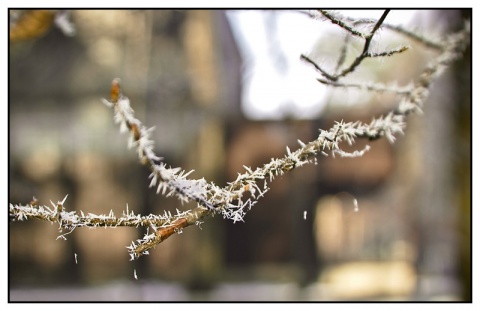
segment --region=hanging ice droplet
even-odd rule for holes
[[[358,202],[356,198],[354,200],[353,198],[354,210],[356,212],[358,212],[359,211]]]
[[[303,217],[305,221],[307,217],[307,211],[305,210],[303,214]]]
[[[137,281],[138,280],[137,273],[136,274],[136,269],[134,269],[134,277]]]
[[[75,263],[78,264],[77,258],[77,254],[75,253],[74,252]]]

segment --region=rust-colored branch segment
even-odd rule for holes
[[[133,251],[136,255],[136,257],[140,257],[142,254],[146,254],[147,251],[163,241],[169,237],[173,234],[180,231],[184,228],[188,226],[188,222],[186,218],[179,218],[170,225],[166,227],[162,227],[156,230],[153,240],[152,238],[149,242],[138,245]]]
[[[137,258],[144,254],[148,254],[148,251],[168,238],[175,233],[179,233],[182,232],[183,228],[196,224],[202,220],[203,218],[212,213],[212,211],[199,207],[192,210],[183,216],[178,218],[169,225],[158,228],[152,238],[147,240],[133,248],[131,251],[135,256]]]
[[[188,222],[186,218],[180,218],[175,221],[170,226],[158,229],[156,233],[157,238],[158,237],[160,243],[169,237],[174,233],[179,232],[184,228],[188,226]]]

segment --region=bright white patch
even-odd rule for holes
[[[358,203],[357,199],[354,199],[353,201],[354,207],[354,211],[357,212],[359,211]]]
[[[228,11],[227,15],[244,61],[244,83],[242,101],[243,111],[248,118],[255,119],[281,119],[287,117],[292,117],[306,119],[317,118],[324,108],[327,87],[317,82],[319,75],[315,70],[300,60],[300,54],[308,54],[315,50],[317,44],[327,44],[331,39],[322,36],[331,36],[329,29],[342,33],[340,28],[327,21],[312,19],[298,11],[278,11],[234,10]],[[395,25],[408,25],[416,10],[391,10],[384,22]],[[337,10],[336,13],[346,17],[379,19],[382,15],[384,10]],[[383,38],[388,37],[391,33],[386,31],[382,33]]]
[[[314,118],[322,109],[322,104],[326,88],[316,81],[317,73],[300,61],[300,54],[310,52],[320,36],[318,30],[318,22],[298,12],[277,12],[273,14],[260,11],[233,11],[228,13],[228,16],[245,62],[244,91],[242,106],[247,117],[254,119],[280,119],[286,116],[293,116],[301,118]]]

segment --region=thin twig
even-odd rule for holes
[[[345,88],[354,88],[362,90],[371,91],[379,93],[393,93],[397,95],[404,96],[408,95],[412,92],[413,88],[409,86],[401,88],[397,86],[389,86],[384,84],[376,83],[378,84],[368,83],[354,83],[334,82],[327,80],[322,79],[317,77],[317,81],[323,84],[334,87]]]
[[[428,38],[412,31],[405,29],[403,26],[399,25],[393,25],[386,23],[383,26],[383,27],[399,33],[422,44],[426,47],[431,48],[437,50],[442,50],[442,44],[438,42],[435,42]]]
[[[337,64],[334,71],[336,75],[344,63],[346,58],[348,46],[348,44],[350,40],[350,36],[347,34],[346,33],[344,40]]]
[[[329,13],[328,11],[324,10],[319,10],[320,13],[332,23],[339,26],[347,31],[351,34],[355,36],[357,36],[361,38],[365,38],[365,34],[355,29],[344,22],[339,18]]]
[[[376,57],[388,57],[393,55],[396,54],[404,52],[410,48],[407,46],[401,46],[401,47],[387,51],[382,52],[378,53],[369,53],[365,54],[365,57],[375,58]]]
[[[334,81],[338,80],[337,75],[331,75],[323,69],[314,61],[307,56],[303,54],[301,54],[300,57],[300,59],[305,61],[309,63],[318,71],[329,80]]]

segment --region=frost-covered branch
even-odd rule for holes
[[[356,29],[357,26],[366,24],[369,25],[376,23],[375,19],[365,18],[354,18],[343,16],[335,11],[335,13],[324,10],[310,10],[303,13],[314,19],[329,19],[332,23],[337,25],[346,30],[348,34],[350,34],[354,36],[363,37],[364,35],[361,31]],[[433,37],[432,33],[427,36],[415,30],[406,29],[403,25],[394,25],[383,22],[381,27],[396,32],[405,36],[406,37],[422,44],[426,47],[437,50],[442,50],[443,45],[441,39]],[[350,38],[350,36],[348,35],[345,37]]]
[[[133,109],[131,108],[129,99],[121,93],[119,79],[114,79],[112,83],[110,102],[104,99],[103,103],[114,109],[114,119],[116,123],[120,123],[120,132],[130,131],[128,146],[136,148],[141,163],[149,167],[152,172],[150,176],[151,182],[149,187],[157,187],[157,193],[161,192],[164,195],[169,196],[176,195],[183,203],[193,199],[206,208],[211,209],[215,208],[204,198],[202,191],[206,184],[205,179],[191,180],[185,178],[194,171],[186,172],[178,168],[172,168],[163,163],[161,158],[154,154],[153,147],[153,141],[150,140],[150,134],[154,128],[146,128],[139,120],[135,118]]]
[[[411,93],[413,89],[413,85],[409,85],[402,87],[399,86],[394,83],[387,85],[383,83],[375,83],[371,82],[361,83],[354,83],[334,82],[321,78],[317,78],[317,81],[321,83],[332,87],[347,88],[352,88],[366,91],[370,91],[378,93],[393,93],[399,95],[407,95]]]
[[[115,122],[120,124],[120,130],[129,133],[129,146],[136,149],[140,162],[150,170],[150,187],[156,187],[157,193],[167,196],[175,197],[183,203],[193,201],[198,204],[195,208],[185,211],[178,211],[173,215],[167,211],[160,215],[141,216],[126,209],[121,216],[116,216],[112,211],[107,215],[97,215],[90,213],[66,211],[64,205],[66,197],[51,208],[45,205],[41,206],[35,201],[25,205],[10,205],[9,214],[10,221],[22,221],[33,218],[58,224],[63,236],[80,227],[111,227],[126,226],[147,228],[145,235],[127,247],[132,260],[147,253],[154,247],[175,233],[180,233],[185,228],[192,225],[200,225],[206,217],[218,214],[234,222],[243,221],[245,215],[269,189],[268,184],[276,178],[304,165],[317,163],[317,156],[328,156],[355,157],[362,156],[370,147],[352,152],[341,150],[342,142],[353,146],[358,138],[366,138],[372,140],[384,137],[393,143],[399,134],[403,134],[406,126],[406,117],[411,113],[420,112],[428,94],[428,89],[442,71],[461,55],[470,38],[470,25],[466,24],[463,30],[448,37],[439,54],[425,69],[416,82],[400,91],[373,85],[364,89],[372,91],[393,91],[401,97],[397,108],[383,116],[373,118],[370,123],[337,121],[329,130],[320,130],[317,139],[307,143],[298,140],[299,147],[293,151],[286,147],[286,154],[255,169],[245,166],[245,173],[239,173],[236,179],[222,188],[203,179],[188,179],[191,173],[179,168],[173,168],[164,162],[162,157],[155,155],[154,144],[150,137],[153,128],[147,128],[135,116],[128,97],[122,94],[118,78],[113,81],[109,100],[103,100],[104,104],[113,109]],[[353,84],[343,84],[322,73],[328,80],[319,81],[333,86],[360,87]],[[385,12],[367,37],[371,39],[388,12]],[[362,55],[369,55],[368,44],[366,41]],[[306,60],[322,72],[316,64],[305,57]],[[338,22],[339,27],[345,27]]]
[[[343,77],[344,77],[354,71],[362,62],[366,58],[372,57],[389,56],[400,53],[406,50],[408,47],[401,47],[397,49],[380,53],[372,53],[369,51],[370,45],[375,34],[379,30],[390,10],[385,10],[381,17],[374,25],[371,31],[367,34],[361,32],[350,26],[340,18],[338,18],[324,10],[320,10],[319,12],[333,23],[344,29],[353,35],[364,39],[364,46],[360,55],[354,59],[350,65],[337,74],[330,74],[319,66],[309,58],[302,54],[300,58],[310,63],[324,76],[329,80],[334,82]]]
[[[103,214],[97,215],[92,213],[88,213],[72,211],[66,211],[64,204],[67,198],[67,195],[63,200],[56,203],[51,202],[53,209],[46,205],[40,205],[36,202],[24,205],[16,205],[10,204],[10,221],[22,221],[33,218],[59,224],[60,230],[73,230],[79,227],[110,227],[125,226],[129,227],[150,226],[164,226],[169,224],[173,216],[167,212],[163,215],[155,215],[151,214],[147,216],[136,215],[133,211],[129,211],[127,206],[126,211],[122,212],[122,216],[115,216],[113,210],[110,210],[109,214]],[[181,212],[177,211],[177,216],[183,216]]]

